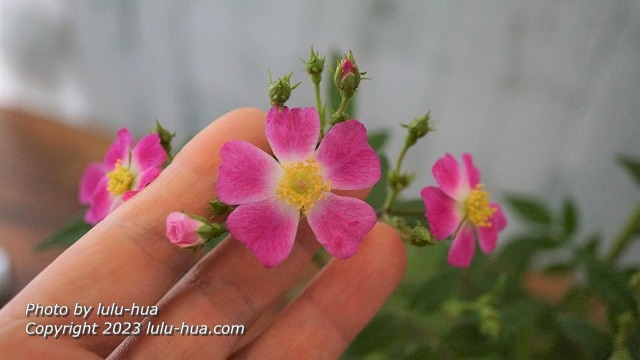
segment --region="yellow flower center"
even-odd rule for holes
[[[281,164],[284,173],[276,189],[277,198],[286,200],[288,204],[292,205],[305,214],[309,212],[316,202],[323,197],[323,193],[331,190],[330,182],[325,180],[321,173],[321,165],[312,157],[305,161],[297,162],[286,162]]]
[[[465,205],[467,217],[471,223],[477,227],[490,227],[491,223],[487,221],[495,212],[497,209],[493,207],[490,207],[489,200],[489,196],[488,191],[482,190],[483,184],[478,184],[475,189],[471,190],[471,191],[465,202]]]
[[[109,180],[107,190],[113,194],[117,196],[121,195],[127,191],[129,191],[134,178],[133,174],[127,169],[121,165],[121,161],[119,159],[113,171],[109,172],[107,176]]]

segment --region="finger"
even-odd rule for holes
[[[0,311],[0,326],[11,325],[19,335],[18,341],[45,341],[40,337],[27,337],[24,330],[26,322],[33,320],[25,317],[26,304],[38,302],[44,305],[64,305],[73,307],[75,303],[96,308],[99,303],[110,305],[114,303],[129,307],[134,303],[141,305],[154,305],[191,265],[195,255],[171,245],[164,235],[166,216],[172,211],[184,211],[204,214],[208,201],[214,197],[218,166],[220,162],[219,149],[229,139],[240,139],[253,143],[266,150],[268,146],[264,133],[265,113],[254,109],[242,109],[226,114],[206,128],[187,144],[167,169],[143,191],[122,205],[58,258]],[[78,339],[71,339],[73,344],[92,349],[103,356],[109,353],[124,338],[119,336],[91,336]],[[40,323],[68,323],[72,319],[63,317],[39,318]],[[100,323],[114,319],[94,317],[89,320]],[[131,321],[131,316],[124,316],[118,321]],[[58,346],[69,340],[65,338],[57,341]]]
[[[406,250],[398,233],[386,224],[378,223],[366,237],[356,255],[349,260],[333,260],[269,327],[259,337],[236,354],[235,358],[270,358],[331,359],[338,358],[352,340],[375,314],[403,277],[406,266]]]
[[[299,225],[298,234],[291,253],[284,262],[272,269],[264,268],[250,251],[235,239],[229,239],[222,243],[198,263],[159,303],[160,309],[158,317],[150,319],[150,323],[157,328],[158,324],[176,329],[176,336],[165,337],[159,336],[137,336],[128,338],[116,351],[112,358],[133,358],[137,356],[198,358],[205,354],[214,358],[227,358],[243,338],[239,336],[217,336],[208,333],[203,336],[185,336],[185,332],[191,331],[205,325],[212,331],[216,325],[242,326],[245,330],[250,329],[263,312],[295,284],[301,271],[320,247],[307,223],[304,221]],[[364,198],[369,191],[352,192],[349,194]]]

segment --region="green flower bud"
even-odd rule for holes
[[[268,92],[272,107],[273,106],[283,106],[290,97],[292,90],[296,88],[300,83],[298,83],[292,86],[290,82],[291,77],[293,73],[290,73],[274,82],[272,81],[270,73],[270,83]]]
[[[318,52],[315,52],[311,46],[311,51],[309,59],[306,61],[303,60],[306,66],[305,69],[310,75],[315,85],[319,84],[321,80],[321,75],[324,69],[325,57],[320,57]]]
[[[353,57],[351,51],[348,57],[345,55],[342,59],[338,59],[336,69],[334,73],[334,83],[344,96],[351,97],[355,92],[359,85],[362,75],[366,74],[366,72],[360,72]]]
[[[412,123],[407,125],[403,124],[401,125],[409,130],[405,140],[406,146],[411,146],[416,143],[417,139],[424,137],[428,132],[433,131],[433,128],[430,123],[430,114],[428,111],[424,117],[414,119]]]

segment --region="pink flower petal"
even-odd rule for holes
[[[129,152],[134,142],[134,139],[127,128],[121,128],[118,133],[116,140],[112,143],[106,154],[103,164],[108,168],[108,171],[111,171],[118,160],[122,161],[123,166],[127,166],[129,162]]]
[[[162,170],[156,167],[150,167],[145,170],[141,173],[137,175],[132,184],[131,189],[135,191],[139,191],[141,190],[158,177]],[[128,199],[123,199],[126,200]]]
[[[295,208],[277,200],[266,200],[258,202],[241,205],[230,214],[227,220],[227,225],[231,235],[249,248],[263,265],[268,268],[274,267],[284,260],[290,253],[295,238],[300,217],[299,211]]]
[[[366,234],[372,229],[376,222],[376,216],[375,212],[371,206],[361,200],[353,198],[339,196],[332,193],[325,193],[323,198],[317,202],[307,215],[308,222],[318,241],[324,246],[328,253],[335,257],[343,259],[349,258],[355,254],[361,241]]]
[[[499,204],[493,203],[490,206],[497,209],[495,213],[488,220],[491,226],[487,227],[478,227],[477,230],[479,239],[480,247],[483,252],[488,253],[494,250],[496,246],[498,235],[506,226],[507,222],[503,212]]]
[[[466,178],[463,178],[463,175],[460,170],[459,164],[453,156],[447,153],[445,156],[438,160],[436,162],[432,168],[432,172],[435,179],[444,193],[458,201],[462,191],[468,190],[468,183]]]
[[[319,138],[320,126],[318,114],[316,108],[297,108],[289,109],[286,107],[279,111],[279,107],[275,106],[268,112],[266,120],[266,128],[265,133],[272,150],[279,162],[295,162],[305,160],[311,156],[315,149]]]
[[[97,185],[91,199],[90,207],[85,214],[85,221],[90,224],[95,225],[106,217],[109,213],[111,211],[113,199],[107,188],[108,179],[105,175]]]
[[[79,202],[86,205],[89,204],[98,184],[106,174],[107,172],[103,164],[101,163],[91,163],[85,170],[82,176],[80,184],[79,195]]]
[[[439,188],[435,187],[425,187],[421,192],[421,196],[425,204],[426,212],[426,216],[430,226],[430,230],[437,240],[441,240],[446,238],[455,232],[456,228],[460,225],[463,217],[458,208],[457,202],[446,194]]]
[[[202,222],[194,219],[180,212],[173,212],[167,216],[166,223],[166,235],[173,244],[180,247],[189,247],[202,244],[206,241],[197,233],[199,228],[206,225]]]
[[[462,158],[465,168],[468,180],[469,186],[472,189],[476,187],[476,185],[480,183],[480,175],[478,170],[473,163],[473,159],[471,155],[467,153],[463,153]]]
[[[349,120],[333,126],[323,139],[315,155],[317,161],[322,166],[325,179],[330,180],[332,189],[349,190],[361,189],[372,186],[380,179],[381,173],[380,161],[376,153],[367,142],[366,128],[356,120]]]
[[[166,160],[167,156],[166,152],[160,142],[160,137],[156,132],[143,137],[133,149],[132,152],[132,157],[131,168],[135,168],[136,172],[141,172],[149,168],[154,167],[158,168],[162,166]]]
[[[223,202],[234,205],[265,200],[275,196],[275,190],[283,172],[281,167],[276,160],[260,149],[249,143],[238,140],[225,142],[220,151],[222,162],[219,167],[218,181],[216,190],[218,198]]]
[[[453,242],[449,251],[448,257],[448,261],[450,265],[458,267],[468,267],[470,264],[474,255],[475,249],[475,243],[473,226],[466,225],[461,228]]]

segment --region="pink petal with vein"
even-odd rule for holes
[[[468,267],[470,264],[474,255],[475,249],[475,243],[473,226],[465,225],[459,231],[450,248],[448,256],[448,261],[450,265],[458,267]]]
[[[425,204],[426,212],[426,217],[429,223],[431,233],[435,236],[437,240],[442,240],[454,233],[456,229],[462,221],[462,215],[458,209],[457,202],[446,194],[438,187],[425,187],[421,192],[421,196]]]
[[[499,233],[506,227],[507,222],[503,212],[499,204],[493,203],[490,206],[497,209],[496,211],[488,221],[492,225],[488,227],[478,227],[477,230],[479,239],[480,247],[483,252],[487,253],[492,251],[495,249]]]
[[[268,268],[276,266],[288,256],[292,248],[295,237],[300,216],[297,209],[277,200],[267,200],[258,202],[241,205],[230,214],[227,220],[227,225],[232,236],[249,248],[263,265]]]
[[[79,199],[80,203],[85,204],[89,204],[98,184],[101,180],[105,176],[107,171],[102,163],[91,163],[85,170],[82,176],[80,184],[79,195]]]
[[[137,172],[140,172],[152,167],[161,167],[166,160],[167,156],[166,152],[160,142],[160,138],[157,132],[146,136],[141,139],[132,151],[132,167],[136,168]]]
[[[283,171],[277,161],[266,153],[252,144],[238,140],[225,142],[220,151],[222,162],[219,167],[218,181],[216,191],[218,197],[222,202],[234,205],[265,200],[275,196],[275,191],[278,182],[282,175]]]
[[[381,173],[380,161],[376,153],[367,142],[366,128],[356,120],[349,120],[333,126],[323,139],[315,155],[317,161],[322,166],[325,179],[330,180],[332,189],[349,190],[361,189],[372,186],[380,179]]]
[[[141,190],[158,177],[161,172],[161,169],[156,167],[148,168],[138,175],[136,177],[132,186],[132,190],[139,191]]]
[[[476,187],[476,185],[480,183],[480,175],[478,170],[473,163],[473,159],[471,155],[467,153],[463,153],[462,158],[467,176],[468,180],[469,186],[472,189]]]
[[[462,191],[465,190],[464,185],[468,187],[466,179],[463,179],[463,175],[460,170],[459,164],[453,156],[447,153],[445,156],[436,161],[436,162],[432,168],[432,172],[435,179],[444,193],[453,198],[458,199]]]
[[[103,162],[106,167],[107,165],[108,171],[111,171],[118,160],[122,161],[123,166],[127,166],[129,162],[129,152],[134,142],[134,139],[127,128],[123,128],[118,131],[116,139],[111,145],[106,154],[105,158]]]
[[[268,112],[266,120],[266,128],[265,133],[272,150],[277,159],[281,162],[293,162],[306,160],[312,155],[316,147],[319,138],[320,128],[319,117],[316,108],[297,108],[289,109],[286,107],[279,111],[279,107],[275,106]]]
[[[366,234],[372,229],[376,222],[376,215],[374,210],[366,203],[358,199],[339,196],[332,193],[325,193],[324,197],[314,205],[312,209],[307,215],[308,222],[317,239],[332,256],[343,259],[349,258],[355,254],[361,241]]]

